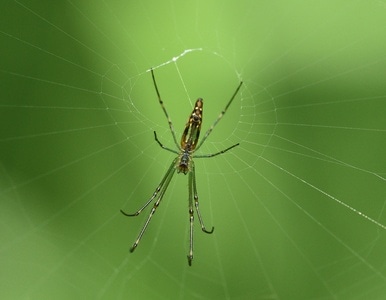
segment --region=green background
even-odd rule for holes
[[[385,188],[386,168],[386,2],[382,1],[135,1],[7,1],[0,5],[0,299],[384,299],[386,294]],[[195,223],[195,254],[192,268],[187,265],[188,237],[187,176],[175,176],[141,243],[133,255],[128,252],[146,217],[147,211],[136,218],[125,218],[118,210],[133,212],[151,195],[175,155],[159,148],[152,138],[155,129],[164,145],[174,147],[167,122],[158,103],[149,71],[153,66],[161,93],[179,138],[196,97],[203,97],[205,102],[203,131],[209,129],[242,78],[244,87],[199,153],[213,153],[240,141],[240,146],[217,158],[196,160],[197,180],[201,211],[207,227],[216,226],[213,235],[204,235]]]

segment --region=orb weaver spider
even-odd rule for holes
[[[175,144],[178,150],[171,149],[163,145],[159,140],[154,130],[154,138],[161,148],[174,153],[178,155],[172,162],[150,199],[138,210],[132,214],[127,213],[121,210],[122,214],[129,217],[138,216],[152,201],[156,199],[154,204],[147,219],[130,250],[131,253],[136,249],[150,222],[152,217],[161,201],[175,172],[179,173],[188,174],[189,209],[190,231],[189,239],[190,243],[190,249],[187,256],[189,266],[191,266],[193,258],[193,229],[194,219],[193,200],[202,231],[208,234],[214,233],[214,226],[209,230],[206,229],[200,212],[196,182],[195,167],[193,158],[210,158],[222,154],[239,145],[238,143],[218,152],[211,154],[193,155],[203,144],[217,124],[221,119],[236,96],[241,87],[243,82],[241,81],[232,96],[223,110],[212,125],[207,131],[199,144],[198,142],[202,123],[203,105],[203,98],[198,98],[190,115],[181,138],[180,145],[178,145],[173,125],[162,100],[155,78],[153,69],[150,69],[155,90],[156,91],[159,103],[168,121],[170,130]]]

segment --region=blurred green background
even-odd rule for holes
[[[386,1],[376,1],[181,1],[23,1],[7,1],[0,4],[0,295],[1,299],[384,299],[386,294],[385,214],[386,142]],[[196,97],[203,97],[205,102],[203,132],[211,126],[242,78],[244,87],[201,150],[200,154],[216,152],[238,142],[240,146],[217,158],[196,160],[197,180],[201,211],[207,227],[216,226],[213,235],[202,234],[196,219],[193,267],[187,266],[188,237],[187,176],[175,176],[141,243],[133,255],[128,252],[147,216],[147,211],[136,218],[125,218],[118,210],[134,212],[151,196],[175,155],[159,148],[152,137],[154,129],[165,146],[174,147],[166,119],[159,107],[149,71],[154,66],[158,85],[179,138]]]

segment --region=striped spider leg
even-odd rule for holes
[[[151,74],[159,103],[168,121],[169,127],[175,144],[178,150],[172,149],[165,146],[160,142],[154,130],[154,138],[161,148],[177,154],[177,156],[170,165],[161,181],[155,190],[151,198],[138,210],[134,214],[129,214],[121,210],[122,214],[130,217],[137,216],[151,203],[155,201],[147,219],[130,250],[131,253],[136,249],[150,222],[152,217],[159,205],[175,172],[179,173],[188,174],[188,184],[189,214],[190,228],[189,233],[190,248],[187,256],[189,266],[191,266],[193,258],[193,238],[194,208],[195,208],[201,227],[202,231],[209,234],[213,233],[214,227],[209,230],[206,229],[200,212],[196,182],[195,167],[193,158],[210,158],[222,154],[239,145],[238,143],[216,153],[200,155],[194,155],[195,151],[199,149],[226,112],[228,108],[236,96],[242,85],[241,81],[234,93],[223,110],[212,125],[207,131],[201,141],[198,143],[202,123],[203,105],[203,98],[198,98],[186,124],[179,144],[178,145],[173,125],[161,98],[154,74],[153,69],[151,69]]]

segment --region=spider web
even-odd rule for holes
[[[0,35],[2,46],[0,107],[1,117],[0,152],[1,271],[0,296],[5,299],[117,298],[152,299],[382,299],[386,293],[385,250],[386,163],[384,149],[386,145],[385,32],[385,1],[285,1],[267,2],[244,0],[233,4],[203,1],[184,3],[172,0],[165,4],[153,1],[93,1],[93,5],[68,1],[61,3],[34,1],[2,1]],[[196,98],[204,97],[203,132],[207,130],[222,110],[241,80],[245,83],[239,94],[200,150],[200,154],[213,153],[239,142],[240,146],[214,158],[195,159],[200,207],[206,226],[216,228],[212,235],[202,234],[196,217],[193,267],[187,265],[188,237],[187,177],[181,174],[173,179],[137,250],[132,255],[128,252],[147,216],[147,211],[135,218],[125,218],[118,210],[134,212],[151,196],[174,157],[172,153],[162,150],[154,140],[153,130],[165,146],[174,147],[167,121],[158,103],[149,71],[153,67],[163,100],[179,137]]]

